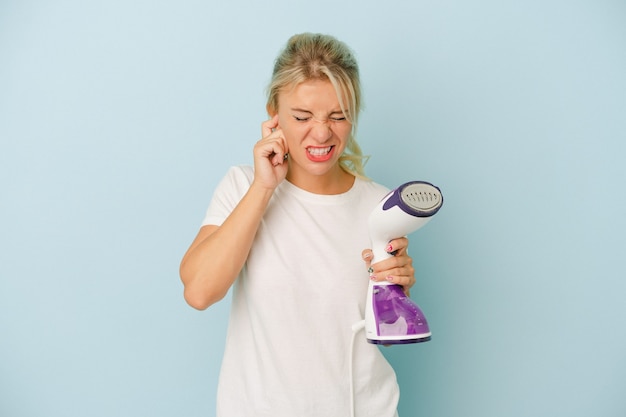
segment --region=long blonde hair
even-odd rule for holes
[[[365,177],[364,166],[368,158],[364,156],[355,138],[356,129],[361,106],[361,91],[358,64],[352,52],[346,44],[331,36],[322,34],[302,33],[291,37],[275,62],[271,81],[268,88],[267,110],[274,115],[278,110],[278,98],[280,91],[288,87],[297,85],[305,81],[319,79],[330,81],[336,91],[342,111],[353,126],[345,149],[339,160],[340,167],[358,177]]]

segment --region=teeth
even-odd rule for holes
[[[325,155],[329,153],[332,147],[330,146],[326,148],[308,148],[308,152],[312,155],[319,156]]]

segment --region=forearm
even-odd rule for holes
[[[191,306],[197,309],[204,309],[220,300],[225,296],[240,272],[247,258],[255,236],[264,213],[273,191],[253,184],[233,211],[221,226],[204,226],[181,261],[180,273],[185,289],[185,299]]]

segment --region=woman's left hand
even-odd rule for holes
[[[365,249],[362,253],[362,257],[366,264],[370,277],[374,281],[386,281],[400,285],[404,288],[404,292],[409,295],[410,289],[416,281],[414,275],[414,269],[412,263],[412,259],[408,254],[408,239],[405,237],[391,240],[386,249],[387,252],[395,256],[381,261],[376,261],[372,264],[373,253],[371,249]]]

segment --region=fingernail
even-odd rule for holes
[[[386,249],[386,253],[387,252],[389,253],[393,251],[393,248],[391,244],[389,244]]]
[[[388,276],[387,275],[386,280],[392,282],[394,278],[392,277],[394,276]]]
[[[373,281],[375,281],[377,277],[375,276],[377,275],[370,274],[370,279]]]
[[[372,252],[367,252],[363,255],[363,259],[368,259],[372,257]]]

